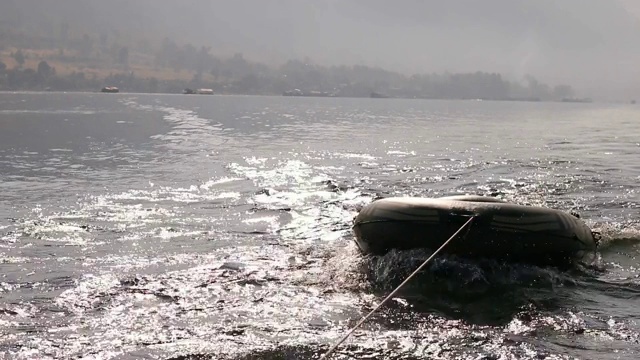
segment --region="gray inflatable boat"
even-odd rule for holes
[[[436,250],[468,220],[470,216],[475,216],[474,221],[443,249],[443,253],[455,254],[467,257],[496,258],[509,261],[542,264],[557,264],[583,258],[590,253],[595,253],[598,241],[589,227],[576,216],[562,211],[546,208],[512,204],[495,198],[479,196],[454,196],[441,198],[418,198],[400,197],[380,199],[369,204],[360,211],[354,222],[355,241],[364,254],[382,255],[392,249],[405,250],[417,248]]]

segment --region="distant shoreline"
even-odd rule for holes
[[[291,96],[279,94],[259,94],[237,93],[191,94],[165,92],[121,91],[117,93],[113,93],[103,92],[99,90],[4,90],[0,90],[0,94],[66,94],[64,93],[77,94],[116,95],[166,95],[196,97],[227,96],[245,96],[268,97],[307,98],[357,99],[388,100],[396,99],[407,100],[455,101],[495,102],[518,102],[541,103],[619,103],[623,104],[627,102],[619,101],[596,101],[589,99],[589,101],[585,101],[581,99],[546,100],[542,99],[512,98],[495,99],[491,98],[466,98],[444,97],[400,97],[398,96],[381,98],[368,96],[316,96],[312,95],[296,96]]]

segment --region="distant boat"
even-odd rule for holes
[[[197,89],[196,92],[197,94],[208,95],[213,95],[214,93],[212,89],[204,88],[199,88],[201,89]]]
[[[304,96],[304,93],[299,89],[294,89],[292,90],[284,91],[283,96]]]
[[[195,90],[187,88],[183,92],[183,94],[194,94],[209,95],[213,95],[214,93],[212,89],[205,88],[195,89]]]
[[[101,90],[101,92],[106,93],[118,93],[119,91],[120,90],[116,87],[112,86],[106,86],[108,87],[103,87]]]
[[[636,100],[631,100],[630,104],[631,103],[632,104],[636,104]]]

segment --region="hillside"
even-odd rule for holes
[[[488,0],[484,1],[461,0],[448,2],[407,0],[391,3],[380,0],[323,1],[291,0],[258,1],[239,0],[231,2],[196,0],[181,1],[145,0],[130,1],[64,0],[49,3],[38,0],[4,0],[0,6],[0,59],[11,69],[16,65],[10,56],[21,48],[27,58],[24,66],[33,68],[44,59],[61,75],[77,72],[100,79],[114,73],[134,72],[139,77],[190,82],[199,72],[202,81],[216,81],[237,75],[221,70],[216,73],[214,65],[241,53],[248,62],[259,62],[263,73],[268,68],[274,69],[292,59],[304,59],[320,66],[345,65],[363,65],[373,68],[380,67],[408,76],[418,73],[472,73],[478,71],[501,74],[512,81],[522,82],[529,74],[551,84],[571,83],[584,95],[624,97],[640,89],[633,79],[640,78],[640,71],[636,65],[640,59],[640,27],[637,19],[618,2],[593,0],[533,1]],[[201,72],[193,63],[203,49],[217,60],[211,60]],[[168,56],[167,50],[186,47],[183,58]],[[124,47],[128,55],[121,56]]]

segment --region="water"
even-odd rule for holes
[[[381,258],[363,258],[355,248],[350,225],[359,208],[380,196],[439,196],[459,194],[488,194],[519,203],[578,211],[590,226],[605,236],[597,263],[568,270],[440,257],[343,346],[334,358],[439,359],[633,359],[640,356],[639,201],[640,109],[630,105],[268,97],[105,94],[5,93],[0,98],[0,355],[9,359],[316,359],[429,255],[423,252],[391,253]]]

